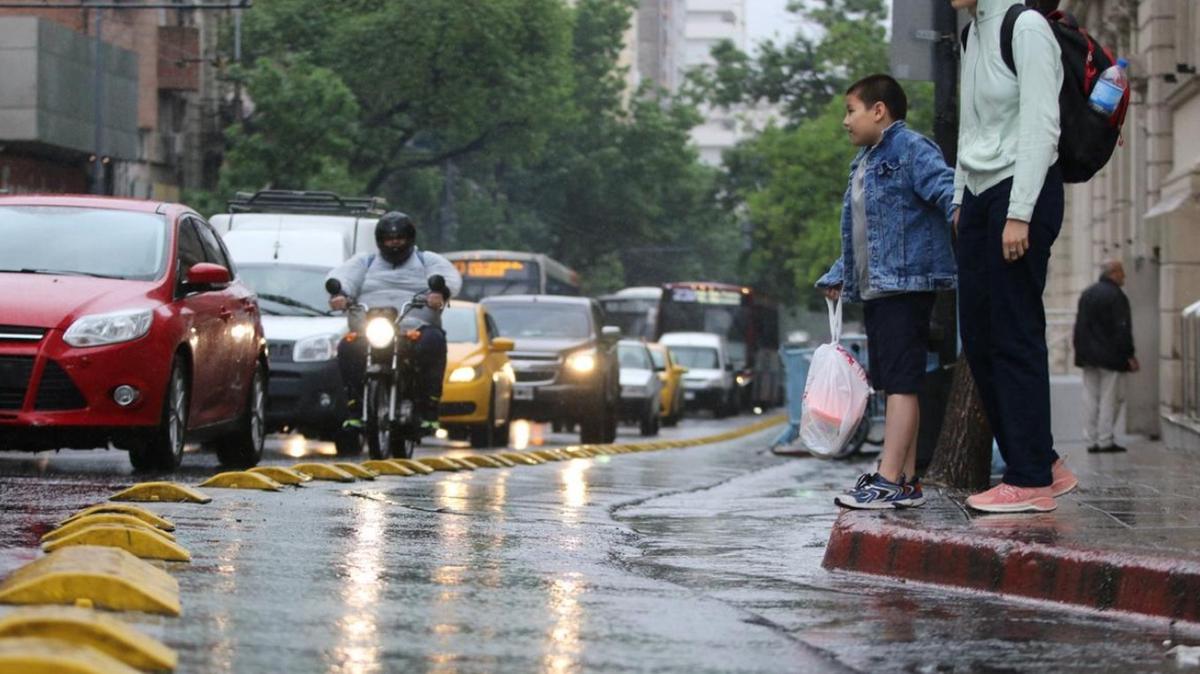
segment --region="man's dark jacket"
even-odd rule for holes
[[[1131,309],[1127,298],[1119,285],[1103,275],[1100,280],[1085,290],[1079,300],[1073,338],[1076,366],[1099,368],[1122,372],[1129,371],[1129,360],[1135,356],[1131,327]]]

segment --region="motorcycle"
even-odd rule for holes
[[[360,336],[369,343],[362,401],[363,434],[353,439],[343,436],[338,438],[338,454],[360,454],[364,439],[371,459],[411,458],[422,437],[420,419],[416,412],[416,397],[419,390],[416,347],[419,331],[402,329],[402,322],[412,310],[427,306],[427,297],[431,292],[444,293],[447,285],[441,275],[429,277],[429,289],[417,293],[398,310],[394,307],[371,307],[355,302],[346,308],[352,322],[363,325]],[[330,295],[343,294],[341,283],[336,279],[327,279],[325,288]],[[354,447],[343,446],[350,442],[357,443]]]

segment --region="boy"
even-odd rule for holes
[[[954,213],[954,173],[935,144],[906,127],[907,97],[897,81],[887,75],[871,75],[851,85],[845,94],[846,114],[843,123],[852,144],[861,149],[851,164],[851,179],[845,195],[841,221],[842,255],[816,284],[832,300],[863,301],[869,353],[869,375],[873,387],[886,394],[885,442],[877,473],[861,476],[853,489],[835,498],[836,503],[849,508],[872,509],[921,506],[925,501],[919,480],[915,477],[916,445],[919,423],[918,395],[924,374],[934,290],[953,288],[957,279],[949,225]]]

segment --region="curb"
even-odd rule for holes
[[[870,513],[846,512],[834,523],[822,566],[827,569],[893,577],[933,584],[1075,605],[1106,611],[1120,611],[1156,617],[1200,623],[1200,561],[1146,556],[1100,549],[1067,548],[954,531],[938,532],[922,529],[906,522],[877,517]]]

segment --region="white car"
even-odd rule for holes
[[[652,357],[645,343],[633,340],[620,340],[617,347],[620,375],[620,406],[622,419],[637,422],[642,436],[653,436],[658,434],[660,423],[661,398],[663,384],[655,368]]]
[[[724,338],[717,334],[694,332],[673,332],[663,334],[659,341],[669,349],[677,364],[688,369],[683,378],[685,406],[692,408],[703,408],[711,410],[716,418],[720,418],[736,412],[737,406],[737,386],[733,364]]]

